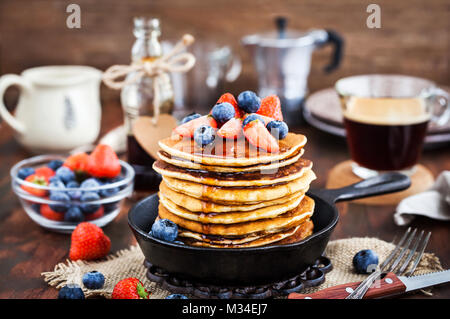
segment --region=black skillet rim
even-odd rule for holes
[[[151,236],[140,229],[131,221],[131,216],[140,204],[145,201],[158,196],[157,192],[141,200],[132,206],[128,213],[128,223],[131,228],[149,241],[173,248],[182,248],[191,251],[197,251],[218,252],[225,253],[223,252],[239,253],[263,251],[281,250],[288,250],[295,249],[299,246],[301,246],[310,241],[333,229],[336,225],[339,219],[339,214],[335,206],[319,196],[314,194],[307,194],[308,196],[312,196],[321,200],[333,210],[334,215],[329,225],[328,225],[318,232],[313,234],[299,242],[288,244],[256,247],[230,248],[197,247],[196,247],[169,242],[158,239]]]

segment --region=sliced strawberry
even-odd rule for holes
[[[88,159],[86,167],[86,171],[91,175],[95,177],[102,178],[112,178],[116,177],[120,174],[121,170],[121,166],[117,155],[114,151],[109,145],[103,144],[99,144],[90,155]]]
[[[283,117],[281,107],[281,103],[279,98],[275,95],[271,95],[262,99],[260,108],[259,109],[256,113],[260,115],[266,116],[274,119],[279,121],[283,121]]]
[[[254,120],[247,124],[244,128],[244,134],[250,144],[263,149],[269,152],[275,153],[279,151],[279,146],[277,141],[270,133],[266,128],[262,122],[258,120]]]
[[[217,135],[221,136],[222,138],[231,139],[235,139],[239,138],[242,134],[242,121],[238,118],[233,118],[228,121],[217,131]]]
[[[214,128],[217,128],[217,123],[214,118],[210,115],[206,115],[193,120],[192,120],[177,127],[173,130],[173,133],[180,135],[184,137],[193,137],[195,131],[199,126],[204,125],[208,125]]]
[[[247,122],[253,121],[254,119],[259,118],[263,120],[264,121],[264,125],[266,125],[270,122],[274,120],[273,118],[266,116],[258,114],[256,118],[255,115],[255,113],[250,113],[252,114],[247,114],[244,116],[244,123]],[[247,120],[249,121],[245,121],[249,116],[255,117],[252,119]]]
[[[45,166],[43,167],[37,168],[35,171],[35,175],[43,177],[46,177],[48,179],[55,175],[55,172],[50,168]]]
[[[236,100],[234,96],[230,93],[225,93],[220,97],[216,103],[217,104],[221,103],[226,102],[230,103],[235,109],[235,117],[238,118],[242,118],[245,113],[244,111],[240,109]]]
[[[40,176],[35,173],[29,176],[25,179],[25,181],[38,185],[44,186],[48,186],[49,184],[49,178],[46,176],[40,175],[42,176]],[[43,197],[47,195],[47,190],[34,188],[30,186],[24,185],[22,185],[21,188],[31,194],[39,197]]]
[[[89,157],[89,155],[85,153],[78,153],[68,157],[65,161],[63,165],[71,169],[72,171],[77,172],[85,172],[86,170],[87,164]]]
[[[40,212],[42,216],[48,219],[56,221],[63,221],[64,219],[64,215],[63,213],[59,213],[51,209],[48,204],[43,204],[42,206],[41,204]]]

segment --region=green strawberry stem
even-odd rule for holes
[[[149,294],[141,283],[139,283],[141,282],[137,283],[137,292],[139,296],[143,299],[148,299]]]

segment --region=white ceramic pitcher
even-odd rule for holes
[[[80,146],[92,143],[96,140],[100,131],[101,114],[100,95],[101,71],[87,66],[44,66],[27,69],[20,76],[12,74],[3,75],[0,79],[0,115],[9,126],[14,129],[17,140],[25,147],[35,153],[50,152],[64,152]],[[8,112],[3,102],[3,96],[7,88],[13,85],[20,86],[21,92],[14,116]]]

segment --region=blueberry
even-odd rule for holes
[[[58,294],[58,299],[85,299],[85,296],[82,290],[79,285],[73,284],[69,284],[61,288]]]
[[[282,121],[278,121],[274,120],[274,121],[269,122],[266,127],[273,136],[278,139],[284,139],[287,135],[289,130],[287,125],[286,123]]]
[[[75,190],[69,191],[68,189],[67,193],[71,199],[75,200],[79,200],[82,194],[83,193],[79,190]],[[72,182],[67,183],[66,187],[69,188],[79,188],[79,184],[75,181],[70,181]]]
[[[54,204],[49,204],[50,208],[55,211],[58,212],[66,212],[69,208],[70,197],[65,193],[60,191],[55,191],[50,194],[49,199],[54,201],[58,201],[60,203]]]
[[[83,213],[79,207],[75,206],[71,206],[65,213],[64,216],[64,220],[70,222],[80,222],[84,221],[84,217]]]
[[[100,190],[100,196],[105,198],[110,197],[118,193],[119,192],[119,188],[117,187],[113,187],[115,188],[109,188]]]
[[[198,145],[202,146],[202,147],[209,144],[213,142],[215,138],[215,133],[214,129],[210,126],[206,125],[200,125],[194,132],[194,139]]]
[[[80,187],[83,188],[97,188],[101,186],[101,184],[97,179],[93,178],[88,178],[81,183]],[[97,192],[99,191],[93,190],[89,190],[89,192]]]
[[[105,213],[108,213],[113,211],[119,207],[119,201],[117,201],[115,202],[103,204],[103,206]]]
[[[172,294],[168,296],[164,299],[188,299],[185,295],[179,294]]]
[[[378,258],[377,254],[373,251],[369,249],[365,249],[367,250],[362,250],[360,251],[356,254],[355,255],[353,259],[353,265],[357,273],[364,274],[375,271],[376,267],[378,264]]]
[[[56,170],[55,175],[59,178],[66,184],[71,181],[75,180],[75,173],[67,167],[63,166],[62,166]]]
[[[40,204],[36,203],[35,203],[31,204],[31,206],[32,210],[36,212],[36,213],[40,213]]]
[[[25,180],[27,177],[35,173],[35,170],[33,168],[29,167],[24,167],[20,169],[19,170],[17,174],[18,178]]]
[[[220,103],[215,105],[212,110],[212,117],[217,121],[224,123],[231,119],[235,116],[235,111],[234,107],[230,103],[224,102],[225,103]]]
[[[201,117],[201,115],[197,113],[192,113],[188,115],[182,119],[180,124],[183,124],[195,119]]]
[[[239,94],[237,100],[239,107],[243,110],[248,113],[254,113],[258,111],[260,107],[261,101],[261,99],[254,92],[250,91],[244,91]]]
[[[55,171],[60,167],[63,165],[63,161],[61,160],[54,160],[50,161],[47,165],[47,167],[51,168],[54,172]]]
[[[90,214],[93,213],[99,209],[101,205],[100,204],[96,204],[82,203],[80,206],[82,211],[86,214]],[[99,194],[95,192],[86,192],[82,194],[81,199],[80,197],[81,202],[88,202],[93,201],[101,199],[100,198]]]
[[[151,231],[151,235],[159,239],[160,239],[171,242],[175,240],[178,234],[178,226],[174,223],[171,221],[167,219],[160,219],[156,221],[155,221],[152,227]]]
[[[103,274],[97,271],[90,271],[92,272],[85,273],[82,278],[83,285],[87,288],[90,289],[99,289],[103,287],[105,280],[105,278]]]
[[[59,190],[50,190],[50,195],[51,195],[56,192],[61,192],[66,187],[65,185],[60,179],[56,178],[57,179],[53,179],[50,183],[49,186],[53,188],[57,188]]]
[[[244,127],[250,122],[254,120],[259,120],[263,123],[265,123],[263,118],[259,115],[254,113],[249,115],[244,119],[243,123],[243,127]]]

